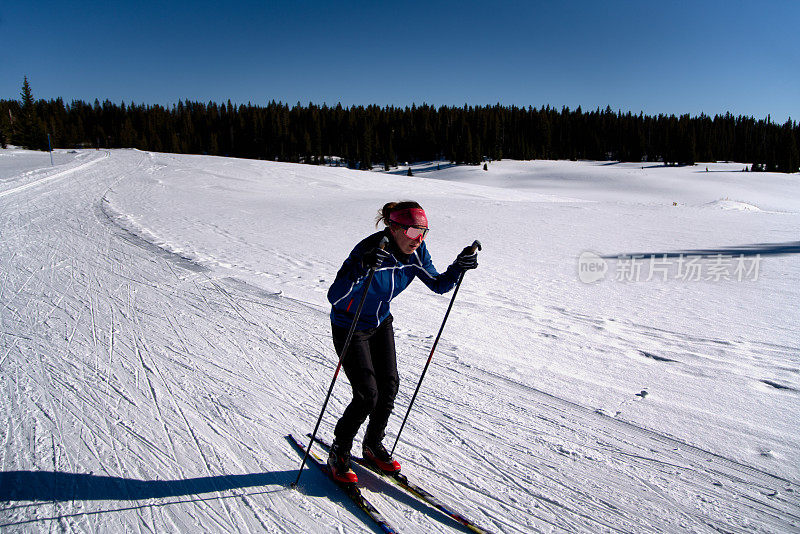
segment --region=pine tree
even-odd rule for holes
[[[9,139],[10,125],[10,117],[7,125],[5,118],[6,118],[5,112],[6,108],[0,100],[0,145],[3,149],[7,148],[7,144]],[[10,108],[8,111],[10,115]]]
[[[366,120],[366,127],[364,128],[362,140],[361,139],[360,169],[365,170],[371,170],[372,166],[372,156],[373,140],[372,131],[368,120]]]
[[[22,147],[30,149],[37,149],[41,148],[42,142],[39,138],[40,130],[35,111],[35,102],[33,97],[31,87],[25,75],[21,93],[21,108],[18,132],[15,142]]]
[[[385,165],[387,172],[389,169],[389,167],[393,167],[397,166],[397,160],[394,149],[392,140],[393,134],[393,129],[392,133],[389,137],[385,160],[386,160]]]
[[[781,134],[781,150],[783,157],[778,169],[782,172],[789,173],[793,173],[797,172],[800,165],[800,150],[798,150],[798,144],[793,129],[793,123],[790,117],[782,128]]]

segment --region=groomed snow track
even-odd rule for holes
[[[1,408],[0,527],[4,532],[56,531],[103,532],[369,532],[372,528],[321,473],[305,472],[300,491],[288,490],[299,461],[284,435],[310,430],[334,366],[326,308],[265,291],[151,244],[103,199],[118,182],[140,180],[155,163],[151,155],[135,151],[112,151],[72,169],[0,192],[0,404]],[[398,450],[408,473],[479,523],[496,532],[796,532],[800,527],[799,483],[735,461],[526,385],[479,364],[464,364],[444,340]],[[461,532],[461,527],[360,470],[370,496],[398,529],[411,532]],[[339,413],[347,399],[346,385],[340,384],[328,410]],[[405,411],[415,380],[406,380],[398,398],[398,411]],[[331,434],[332,421],[326,420],[321,431]]]

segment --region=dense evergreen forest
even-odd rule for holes
[[[791,120],[781,125],[769,120],[728,114],[713,116],[640,115],[597,109],[592,111],[508,106],[435,107],[423,104],[409,107],[289,105],[273,101],[266,105],[239,105],[185,101],[171,107],[105,102],[34,100],[26,78],[20,100],[0,100],[0,142],[46,150],[49,133],[53,147],[135,148],[163,152],[205,154],[319,164],[330,162],[332,157],[353,168],[368,168],[380,163],[386,168],[404,162],[447,160],[456,163],[478,164],[485,159],[577,159],[662,162],[683,165],[701,161],[735,161],[752,164],[752,169],[796,173],[800,164],[800,126]]]

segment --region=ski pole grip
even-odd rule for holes
[[[476,240],[475,240],[472,245],[471,249],[471,253],[474,254],[478,251],[483,249],[482,248],[480,241]]]

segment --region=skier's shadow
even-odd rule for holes
[[[169,506],[221,499],[238,498],[242,496],[240,492],[210,496],[200,496],[204,493],[256,487],[245,494],[250,496],[285,491],[295,471],[285,471],[238,475],[226,475],[178,480],[140,480],[90,474],[43,471],[9,471],[0,473],[0,502],[19,501],[24,502],[0,509],[0,521],[7,518],[2,515],[11,511],[40,506],[44,503],[76,501],[109,501],[116,500],[131,503],[118,507],[63,513],[49,517],[34,514],[33,518],[24,519],[8,523],[0,523],[0,530],[6,527],[91,515],[137,510],[147,507]],[[280,487],[268,489],[258,487],[276,485]],[[174,497],[154,502],[153,499]]]
[[[248,474],[212,476],[173,480],[143,480],[86,473],[74,473],[50,471],[12,471],[0,472],[0,502],[28,501],[33,504],[22,504],[3,509],[4,512],[45,502],[91,501],[144,501],[152,499],[175,497],[191,497],[187,500],[162,504],[173,504],[201,500],[200,494],[237,489],[272,486],[274,491],[285,491],[297,475],[297,470],[291,470]],[[467,531],[465,527],[365,469],[357,467],[364,488],[373,492],[385,495],[444,524]],[[312,496],[325,496],[359,514],[358,508],[344,494],[337,491],[333,482],[320,471],[307,468],[305,483],[301,485],[303,493]],[[140,503],[134,505],[122,510],[141,508]]]
[[[81,500],[143,500],[157,498],[184,496],[258,486],[271,486],[278,485],[286,487],[295,471],[280,471],[249,474],[210,476],[176,480],[142,480],[92,474],[45,471],[9,471],[0,473],[0,501],[43,501],[47,502]]]

